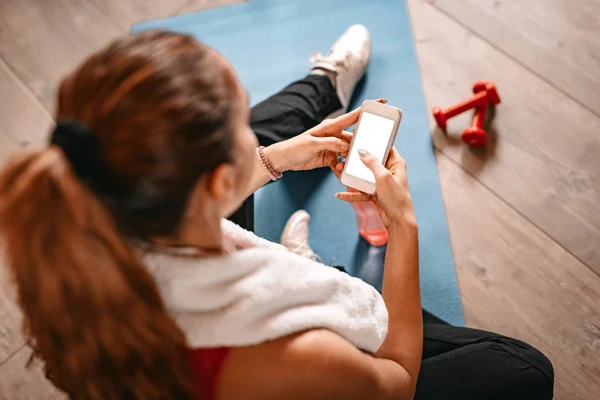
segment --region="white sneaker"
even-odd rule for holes
[[[315,254],[308,243],[309,233],[309,226],[310,216],[305,210],[298,210],[288,220],[282,233],[280,243],[291,251],[299,255],[315,261],[321,261],[320,257]]]
[[[324,56],[320,53],[313,53],[310,59],[313,64],[312,70],[319,69],[331,72],[335,74],[335,83],[334,85],[343,108],[335,113],[331,117],[339,115],[347,111],[354,88],[365,72],[370,59],[371,45],[371,38],[368,30],[364,25],[356,24],[347,29],[335,42],[326,56]]]

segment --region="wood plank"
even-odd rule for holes
[[[463,304],[468,325],[501,333],[524,340],[542,350],[553,362],[556,375],[556,400],[567,399],[593,400],[600,391],[600,300],[600,277],[590,270],[469,175],[446,156],[438,153],[438,165]]]
[[[242,2],[243,0],[177,0],[163,1],[165,0],[128,1],[124,2],[119,0],[90,0],[109,18],[117,22],[125,31],[129,31],[132,25],[145,20],[161,18],[179,14],[213,8]]]
[[[126,1],[116,0],[91,0],[107,17],[117,22],[125,32],[129,31],[133,24],[146,20],[166,17],[172,15],[180,10],[187,4],[187,0],[171,0],[167,1],[163,0]]]
[[[47,138],[49,128],[52,124],[52,120],[49,114],[17,78],[4,61],[0,58],[0,163],[4,163],[9,156],[16,151],[28,146],[39,144]],[[8,276],[4,262],[0,262],[0,363],[22,345],[23,341],[21,334],[21,314],[15,302],[16,297],[12,286],[9,282]]]
[[[458,141],[459,133],[470,124],[470,115],[466,114],[449,122],[449,137],[435,133],[435,145],[474,176],[589,266],[600,273],[600,172],[600,154],[599,118],[428,4],[415,0],[410,0],[409,4],[428,107],[438,104],[448,106],[470,95],[472,83],[479,79],[491,79],[496,83],[503,101],[498,107],[496,117],[491,129],[491,142],[487,149],[471,150]]]
[[[435,0],[435,6],[451,16],[524,65],[579,101],[600,116],[600,39],[600,3],[596,0],[527,0]]]
[[[119,27],[87,0],[30,0],[26,1],[16,0],[2,0],[0,6],[0,53],[33,92],[48,109],[53,109],[55,90],[59,79],[75,68],[83,58],[123,32]]]
[[[2,58],[0,60],[0,163],[5,162],[8,156],[18,149],[26,147],[31,144],[38,144],[47,138],[48,132],[52,124],[52,119],[49,113],[23,84]]]
[[[186,4],[178,13],[183,13],[192,12],[229,5],[241,3],[247,0],[188,0]]]
[[[23,345],[24,341],[21,332],[22,317],[14,299],[14,291],[7,281],[3,279],[0,283],[0,365],[8,359],[17,349]],[[5,271],[0,271],[0,274],[5,274]],[[0,270],[4,269],[3,264],[0,268]],[[8,290],[9,294],[6,293]]]
[[[63,393],[59,391],[46,379],[38,361],[36,361],[28,368],[25,367],[31,354],[31,349],[24,348],[4,364],[0,366],[0,392],[6,399],[15,400],[62,400],[67,398]]]

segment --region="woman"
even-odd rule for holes
[[[450,326],[427,314],[423,326],[419,288],[417,226],[407,182],[404,162],[394,149],[385,167],[364,151],[361,159],[375,174],[378,194],[373,199],[389,232],[382,294],[356,279],[262,240],[221,218],[235,214],[233,219],[251,228],[251,203],[234,212],[253,192],[285,171],[330,167],[337,175],[343,166],[336,156],[347,152],[349,137],[343,130],[357,121],[359,110],[323,121],[346,108],[355,84],[365,71],[369,55],[369,37],[365,27],[353,26],[334,45],[328,56],[315,55],[312,73],[249,111],[247,96],[230,65],[213,50],[187,36],[155,31],[120,39],[90,58],[60,84],[56,126],[49,147],[17,155],[4,169],[0,177],[0,225],[25,322],[23,327],[36,356],[43,360],[50,380],[74,399],[463,399],[551,399],[554,373],[547,358],[527,344],[492,333]],[[336,196],[345,201],[367,201],[365,194],[340,193]]]

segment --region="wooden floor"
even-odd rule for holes
[[[487,150],[470,150],[455,139],[468,122],[468,117],[451,120],[449,138],[432,128],[457,271],[467,322],[470,326],[492,330],[523,339],[543,350],[553,361],[556,372],[556,399],[600,399],[600,0],[408,0],[428,107],[451,104],[467,95],[473,81],[484,78],[495,80],[502,97],[491,132],[493,137]],[[239,1],[228,0],[0,0],[0,158],[44,139],[51,124],[55,89],[59,78],[95,48],[126,32],[133,22]],[[19,332],[20,317],[5,276],[0,273],[0,400],[63,398],[43,379],[38,367],[23,368],[29,356]]]

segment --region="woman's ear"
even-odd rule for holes
[[[236,184],[237,172],[233,164],[229,163],[223,163],[215,168],[206,181],[206,189],[209,196],[219,204],[227,205],[235,198],[236,192]]]

